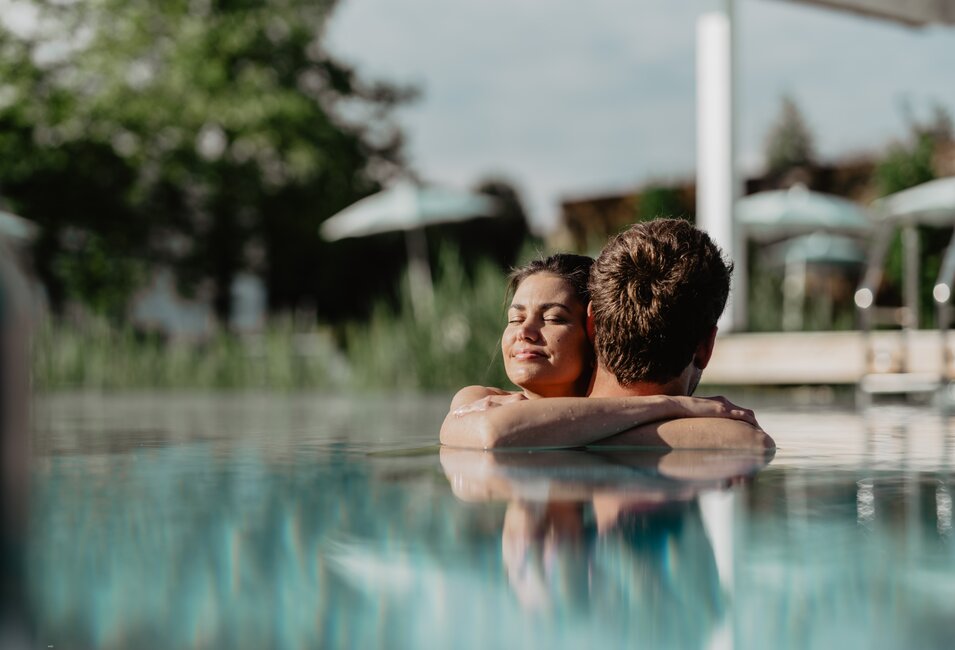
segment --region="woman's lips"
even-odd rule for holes
[[[546,355],[541,351],[529,349],[522,349],[516,351],[513,355],[514,358],[520,360],[529,360],[546,358]]]

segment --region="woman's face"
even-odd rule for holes
[[[502,337],[502,349],[507,377],[531,397],[542,397],[582,395],[586,388],[579,385],[582,374],[591,370],[591,345],[586,332],[586,307],[578,299],[567,281],[551,273],[541,272],[527,277],[517,288],[508,312],[508,322]]]

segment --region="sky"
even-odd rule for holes
[[[443,0],[341,0],[328,27],[326,44],[331,53],[356,66],[363,76],[416,85],[422,96],[396,115],[405,132],[411,168],[428,181],[466,189],[489,177],[504,177],[518,188],[535,229],[544,233],[556,224],[561,199],[597,196],[650,183],[694,178],[696,154],[695,53],[697,17],[724,6],[719,0],[492,0],[457,2]],[[906,111],[925,120],[937,104],[955,114],[955,26],[916,28],[781,0],[736,0],[738,161],[744,174],[760,172],[764,142],[786,93],[796,100],[815,138],[816,149],[823,162],[880,151],[907,135]]]

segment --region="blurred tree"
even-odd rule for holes
[[[409,89],[366,81],[325,51],[321,36],[335,0],[197,0],[156,3],[140,0],[89,0],[80,4],[38,0],[26,6],[33,18],[16,29],[0,27],[0,189],[18,212],[40,224],[43,230],[35,252],[38,271],[56,308],[68,297],[102,304],[101,284],[114,282],[135,259],[174,265],[186,286],[211,278],[216,312],[223,321],[230,311],[230,281],[244,267],[265,271],[272,308],[322,302],[331,317],[365,308],[366,294],[390,283],[403,260],[400,252],[323,244],[316,227],[324,219],[377,188],[402,168],[400,131],[389,119],[390,109],[414,95]],[[382,265],[373,273],[360,259],[374,259]],[[83,242],[96,244],[92,255]]]
[[[655,185],[649,185],[641,190],[637,198],[634,221],[646,221],[661,217],[684,218],[690,219],[693,215],[691,210],[686,201],[685,193],[679,186]]]
[[[787,95],[782,97],[780,114],[767,135],[765,155],[768,173],[772,175],[780,175],[794,168],[811,166],[814,160],[814,152],[813,139],[800,110],[794,99]]]
[[[936,175],[934,167],[934,154],[940,144],[953,142],[953,125],[951,116],[943,106],[935,106],[931,118],[923,122],[916,119],[908,108],[905,109],[909,132],[906,139],[891,146],[885,158],[876,168],[876,179],[880,196],[885,196],[934,179]]]

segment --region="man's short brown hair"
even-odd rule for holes
[[[597,359],[625,386],[641,381],[664,383],[678,376],[693,359],[696,348],[712,332],[724,308],[728,296],[732,265],[724,261],[721,251],[706,234],[685,220],[675,219],[659,219],[634,225],[609,241],[594,264],[591,274],[590,287],[593,310]]]

